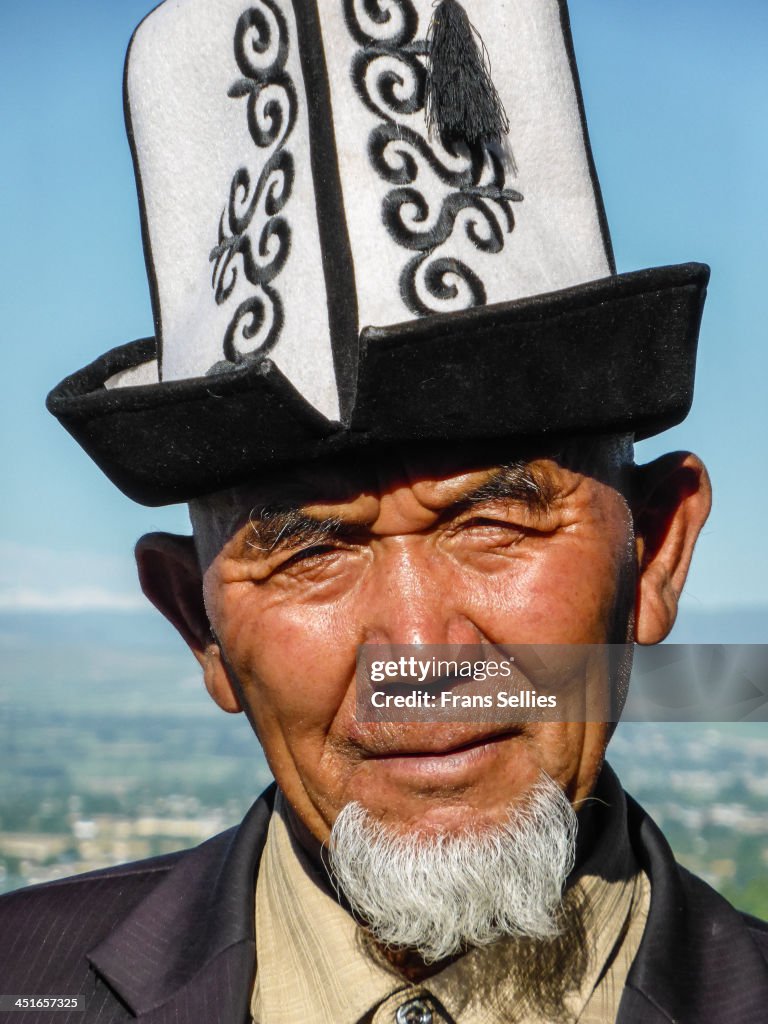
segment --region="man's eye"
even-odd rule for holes
[[[341,550],[339,547],[329,544],[318,544],[299,550],[291,555],[277,567],[281,571],[291,568],[302,563],[308,563],[315,560],[319,561],[325,556],[331,555],[337,553]]]
[[[508,519],[500,519],[476,516],[462,522],[461,526],[466,529],[491,529],[515,531],[522,531],[527,528],[520,522],[513,521]]]
[[[556,524],[550,522],[544,517],[537,517],[521,512],[519,516],[507,516],[498,518],[489,516],[474,516],[465,520],[459,524],[460,529],[483,536],[497,538],[509,543],[531,536],[545,536],[553,532],[556,528]]]

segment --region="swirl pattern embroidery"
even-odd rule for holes
[[[223,305],[232,297],[240,275],[257,290],[238,304],[223,338],[223,355],[228,363],[254,362],[264,357],[276,344],[284,322],[283,305],[273,283],[285,265],[291,246],[291,229],[282,212],[291,195],[294,181],[294,160],[285,145],[295,123],[297,105],[296,90],[285,68],[289,45],[287,23],[275,0],[260,0],[240,16],[235,30],[234,55],[242,77],[227,90],[230,97],[247,100],[247,123],[250,137],[266,158],[254,185],[251,171],[243,165],[233,175],[228,201],[220,217],[217,242],[208,259],[213,263],[212,282],[216,304]],[[251,233],[253,223],[262,225],[257,240]]]
[[[399,290],[406,307],[416,316],[486,305],[486,289],[478,274],[456,255],[456,243],[461,231],[479,252],[495,254],[503,249],[506,237],[515,227],[512,203],[523,201],[521,193],[506,186],[506,174],[501,149],[491,144],[470,146],[462,141],[443,141],[440,152],[405,119],[424,110],[428,43],[416,39],[420,19],[412,0],[344,0],[344,15],[349,32],[360,48],[352,59],[351,76],[358,97],[381,121],[368,136],[368,156],[379,177],[394,187],[383,197],[382,220],[390,236],[401,246],[415,253],[400,272]],[[440,196],[426,195],[423,181],[428,175],[442,187]]]

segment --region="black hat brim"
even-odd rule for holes
[[[697,341],[710,268],[693,263],[614,276],[557,292],[361,332],[357,390],[349,423],[332,422],[311,407],[274,363],[267,359],[221,374],[147,385],[105,388],[105,382],[116,373],[152,359],[156,354],[155,339],[143,339],[114,349],[60,383],[48,396],[48,408],[119,488],[131,498],[150,507],[184,501],[250,480],[270,467],[349,450],[419,441],[529,439],[558,435],[631,433],[641,440],[678,423],[687,415],[692,401]]]

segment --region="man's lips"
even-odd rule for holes
[[[426,758],[455,757],[479,747],[497,743],[521,733],[521,727],[507,727],[503,729],[467,736],[446,738],[442,739],[438,736],[424,736],[399,742],[393,738],[389,738],[384,742],[357,742],[356,745],[366,760],[384,760],[396,758]]]
[[[508,725],[504,728],[477,730],[425,730],[424,725],[405,733],[376,733],[357,737],[354,744],[360,767],[364,774],[388,780],[390,784],[421,788],[464,786],[476,776],[491,770],[493,763],[501,754],[504,742],[522,734],[522,727]]]

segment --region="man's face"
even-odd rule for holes
[[[610,477],[600,479],[548,457],[535,457],[509,468],[484,464],[469,454],[439,461],[402,454],[363,472],[329,465],[276,477],[257,492],[236,496],[244,514],[211,556],[204,575],[205,605],[231,680],[254,725],[275,776],[298,817],[317,839],[324,842],[342,806],[357,800],[377,819],[398,829],[461,830],[501,821],[545,771],[576,801],[590,793],[608,740],[605,723],[416,724],[364,723],[355,720],[355,661],[360,644],[595,643],[623,641],[634,595],[634,550],[629,507]]]

